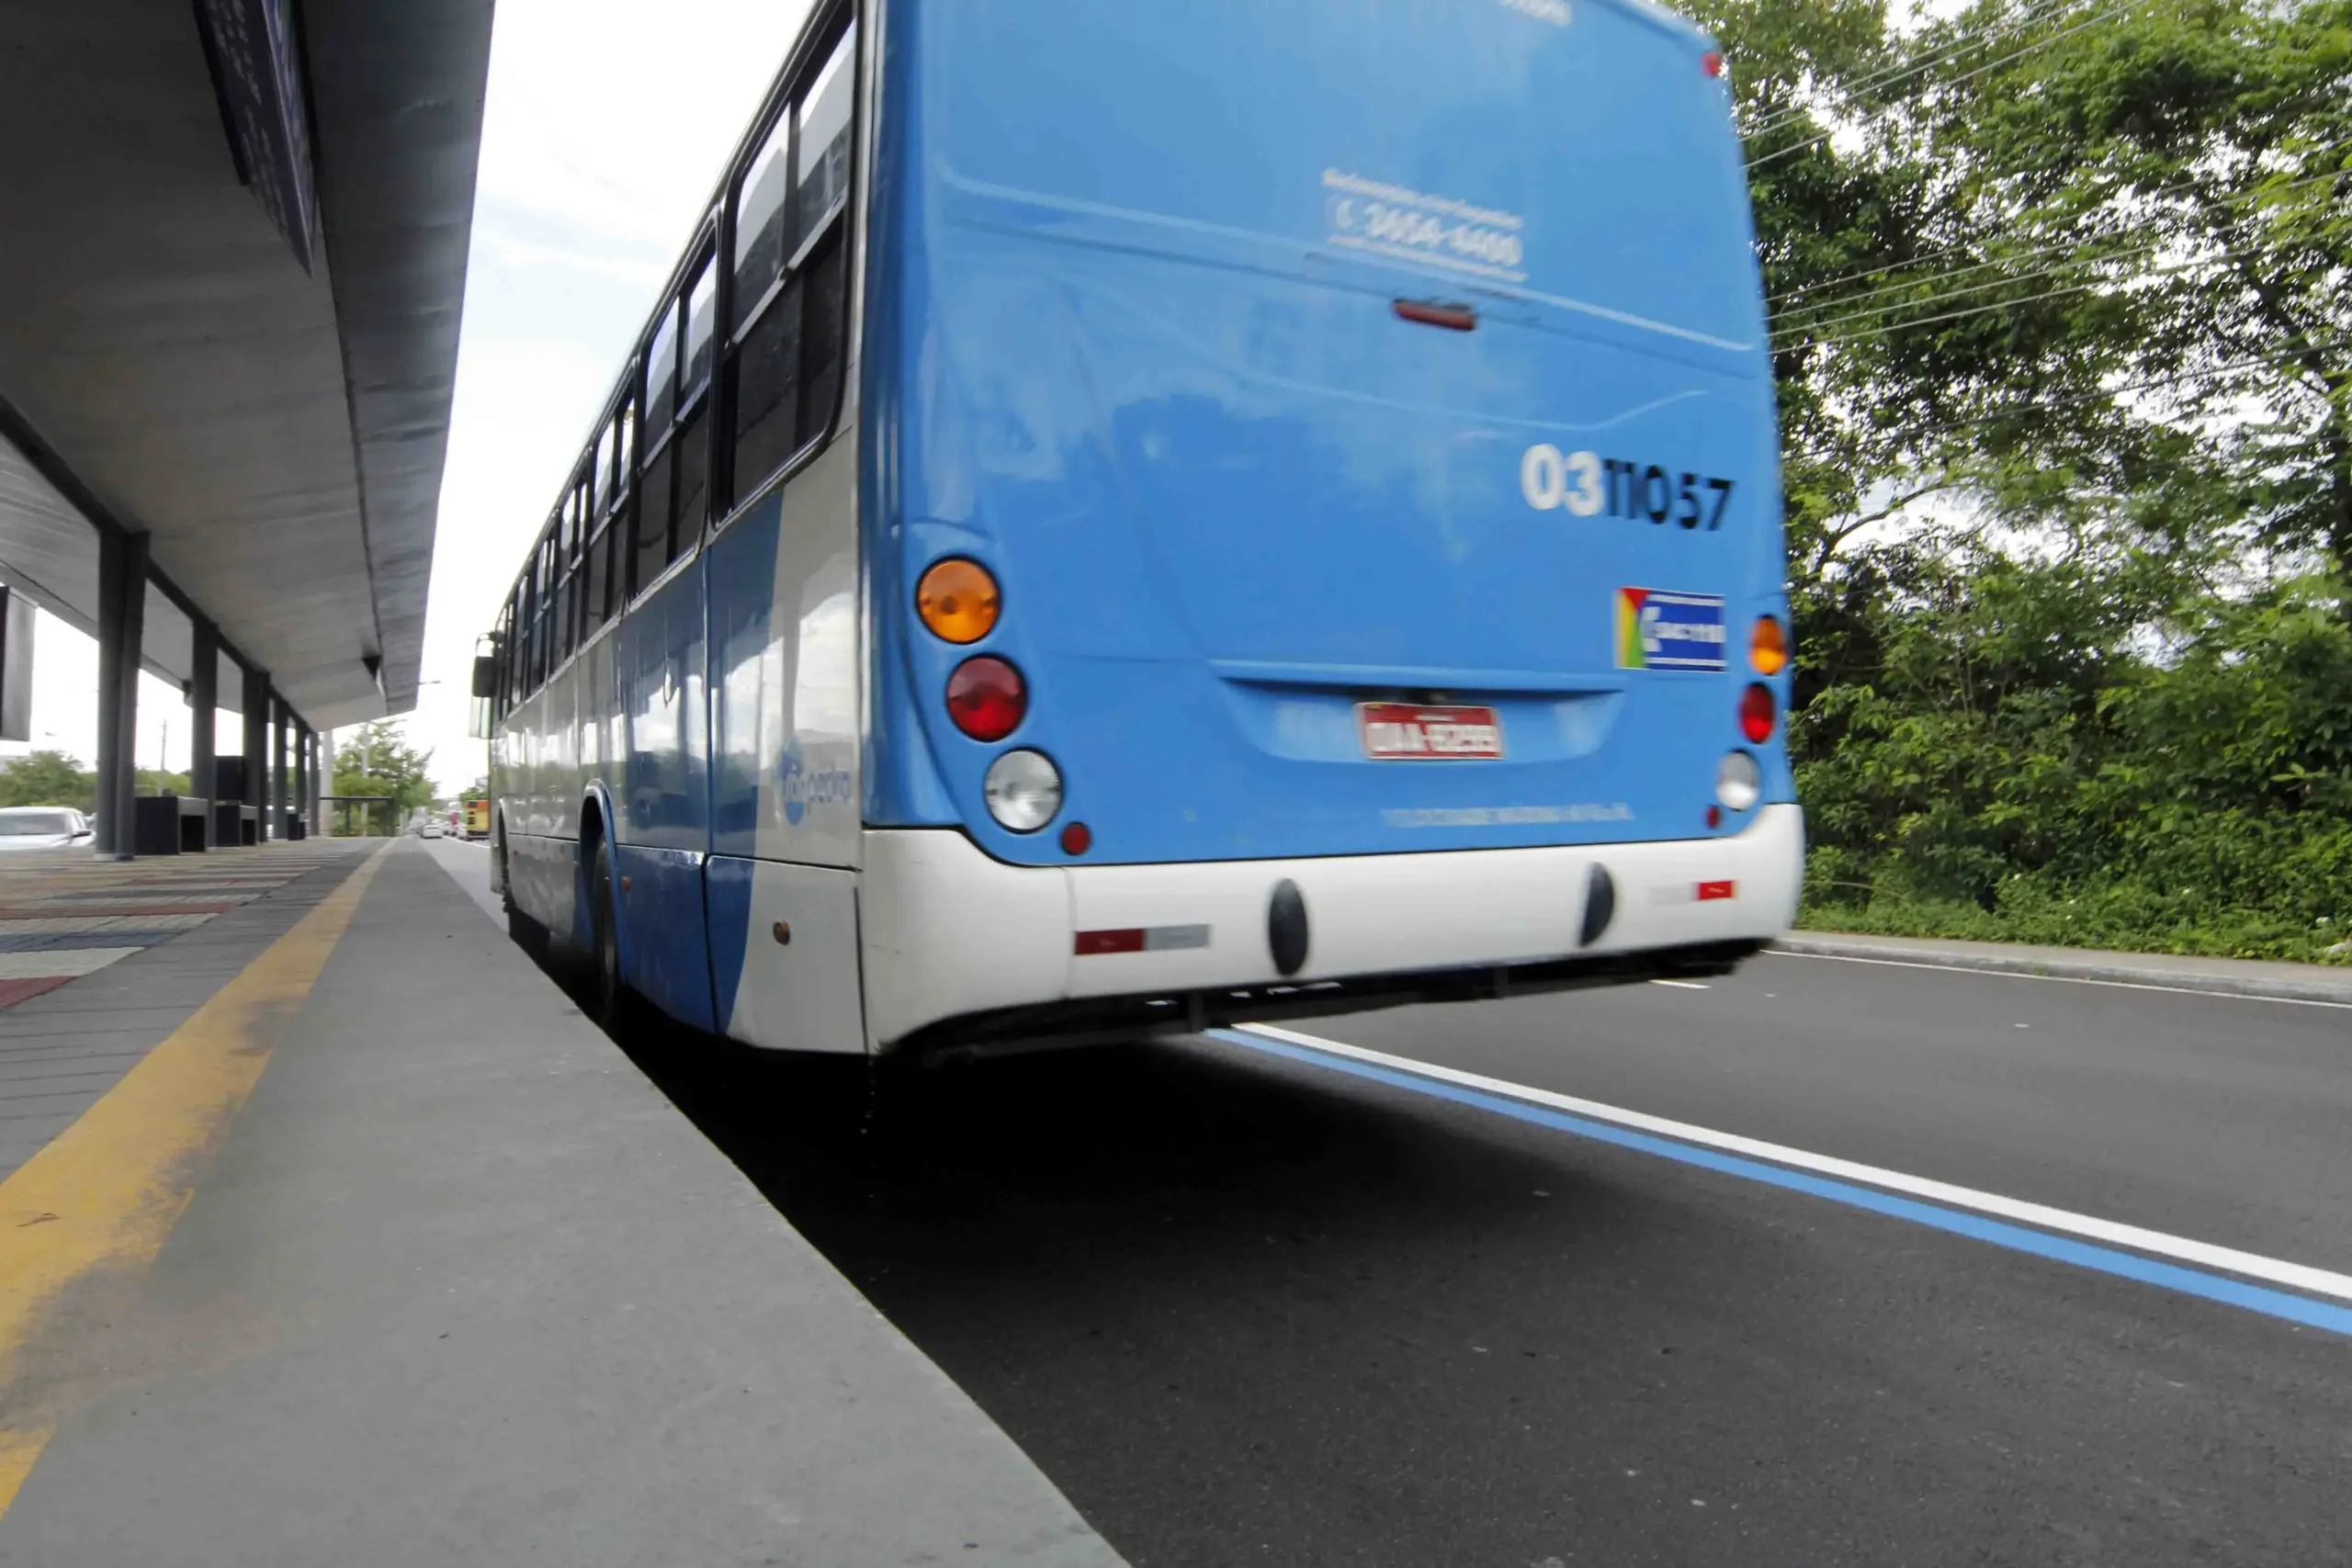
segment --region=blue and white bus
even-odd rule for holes
[[[1774,409],[1748,199],[1718,55],[1685,22],[1643,0],[836,1],[820,5],[695,232],[503,612],[479,683],[494,711],[494,874],[517,919],[594,955],[606,1007],[631,992],[683,1022],[766,1048],[856,1054],[1118,1038],[1232,1021],[1728,970],[1791,919],[1801,875],[1802,820],[1780,731],[1789,679]]]

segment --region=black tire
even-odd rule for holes
[[[595,1021],[608,1027],[619,1021],[628,996],[620,973],[609,852],[601,835],[596,839],[588,871],[591,919],[592,971],[589,1000]]]

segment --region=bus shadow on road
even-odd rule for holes
[[[929,1293],[967,1304],[975,1289],[1062,1294],[1084,1283],[1109,1292],[1181,1278],[1197,1291],[1262,1286],[1264,1269],[1294,1279],[1303,1247],[1321,1255],[1318,1268],[1360,1280],[1492,1228],[1540,1224],[1556,1247],[1614,1208],[1606,1184],[1491,1135],[1473,1118],[1396,1106],[1197,1040],[1083,1048],[976,1063],[909,1067],[754,1052],[661,1021],[633,1021],[614,1037],[647,1074],[813,1243],[893,1316],[920,1316]]]
[[[2058,1561],[2030,1545],[2044,1518],[2119,1520],[2104,1469],[2053,1471],[2041,1456],[2108,1440],[2114,1407],[2048,1392],[2106,1384],[2145,1397],[2144,1337],[2171,1365],[2189,1352],[2140,1296],[2065,1278],[2035,1293],[1964,1245],[1610,1147],[1204,1040],[1086,1049],[926,1070],[875,1073],[865,1062],[765,1056],[661,1023],[616,1031],[619,1044],[865,1295],[1014,1438],[1112,1542],[1136,1562],[1668,1562],[1690,1564],[1881,1561],[1859,1540],[1993,1541],[1970,1560]],[[2251,1364],[2290,1396],[2297,1443],[2316,1452],[2341,1427],[2301,1360],[2246,1359],[2261,1341],[2232,1319],[2192,1356],[2208,1370],[2171,1383],[2170,1418],[2134,1427],[2134,1449],[2167,1486],[2205,1487],[2211,1465],[2199,1390]],[[2114,1526],[2133,1562],[2183,1561],[2175,1520],[2152,1509]],[[2325,1513],[2322,1464],[2297,1506]],[[2049,1433],[2038,1447],[2007,1438],[2028,1418]],[[2232,1508],[2249,1531],[2271,1516]],[[1996,1354],[1986,1325],[2011,1326]]]

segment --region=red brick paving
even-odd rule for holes
[[[0,980],[0,1009],[4,1009],[62,986],[77,976],[62,976],[33,978]]]

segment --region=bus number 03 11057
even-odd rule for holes
[[[1736,484],[1733,479],[1610,457],[1587,450],[1566,454],[1545,443],[1530,447],[1523,456],[1521,471],[1522,493],[1529,506],[1539,511],[1563,509],[1574,515],[1644,519],[1660,526],[1671,520],[1684,529],[1718,531]]]

